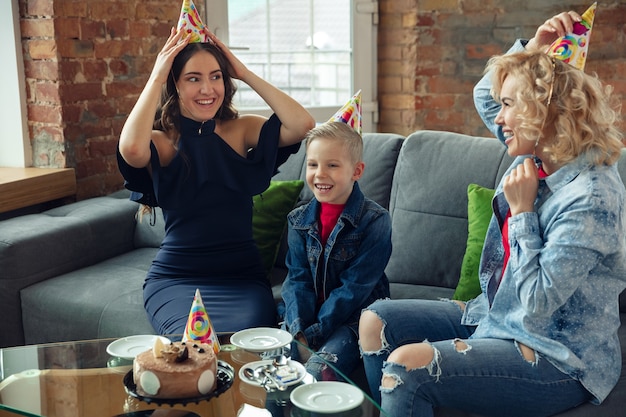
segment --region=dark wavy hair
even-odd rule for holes
[[[197,53],[201,51],[206,51],[215,57],[221,70],[225,89],[224,99],[222,105],[215,115],[215,119],[222,120],[229,120],[238,118],[238,113],[233,104],[232,101],[237,89],[233,79],[230,75],[229,70],[229,64],[222,51],[212,43],[191,43],[181,50],[175,58],[166,84],[163,88],[160,105],[155,117],[154,125],[154,129],[169,132],[180,132],[180,113],[179,98],[176,84],[186,63]],[[177,142],[178,134],[173,136]]]

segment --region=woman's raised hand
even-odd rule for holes
[[[147,166],[151,156],[150,143],[152,136],[153,121],[156,113],[163,86],[167,81],[175,57],[188,43],[188,37],[184,37],[184,31],[178,32],[173,27],[166,42],[158,54],[153,68],[147,83],[130,113],[121,131],[119,147],[120,152],[127,163],[136,168],[141,168]]]
[[[315,120],[303,106],[284,92],[277,88],[248,69],[217,36],[205,27],[203,32],[208,35],[209,39],[223,54],[228,62],[228,72],[231,77],[243,81],[259,95],[278,117],[282,123],[279,138],[279,146],[287,146],[300,142],[309,130],[315,126]],[[248,129],[245,136],[252,139],[249,147],[255,146],[259,136],[262,125],[266,119],[260,116],[256,116],[255,120],[247,123]],[[250,115],[246,118],[250,121]]]
[[[572,32],[574,23],[582,21],[582,17],[577,13],[573,11],[560,13],[550,18],[538,27],[534,37],[530,39],[526,47],[527,50],[532,51],[539,51],[546,52],[548,47],[558,38]]]
[[[161,50],[158,54],[152,71],[151,77],[163,84],[167,82],[167,78],[170,72],[174,59],[179,52],[188,44],[189,36],[183,36],[185,32],[183,31],[178,31],[178,33],[174,27],[172,27],[169,37]]]
[[[246,74],[250,72],[248,69],[232,52],[218,37],[205,26],[204,29],[204,33],[208,35],[209,39],[224,55],[227,59],[229,64],[229,73],[231,77],[244,81]]]

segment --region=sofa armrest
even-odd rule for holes
[[[107,197],[99,197],[63,206],[37,214],[16,217],[0,222],[0,306],[0,316],[5,317],[0,327],[0,347],[24,343],[21,316],[20,290],[30,285],[101,261],[133,249],[133,242],[137,204],[130,201]]]

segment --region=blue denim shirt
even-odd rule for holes
[[[584,155],[540,181],[534,212],[521,213],[509,219],[510,258],[497,292],[493,294],[493,280],[502,276],[503,256],[501,226],[509,207],[502,191],[502,181],[498,186],[492,203],[494,211],[487,233],[481,259],[479,276],[483,294],[468,302],[462,321],[466,325],[478,325],[472,338],[493,338],[515,340],[527,345],[564,372],[581,382],[594,397],[595,404],[601,402],[616,384],[620,374],[621,354],[617,331],[620,324],[618,297],[626,285],[626,261],[624,197],[625,191],[616,166],[592,166]],[[522,163],[524,157],[517,157],[512,166]],[[493,295],[493,303],[489,306],[489,298]]]
[[[388,211],[364,196],[356,182],[347,203],[327,241],[326,246],[322,249],[318,217],[320,203],[314,198],[307,204],[293,210],[288,216],[288,250],[286,262],[289,271],[282,288],[282,294],[285,304],[285,325],[293,336],[302,331],[311,347],[319,347],[339,325],[346,324],[356,329],[361,310],[377,299],[389,297],[389,284],[384,271],[391,254],[391,220]],[[318,312],[317,303],[319,293],[323,294],[324,301]]]

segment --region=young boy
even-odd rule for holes
[[[331,121],[312,129],[306,137],[306,183],[315,196],[310,202],[293,210],[288,216],[288,239],[289,249],[286,260],[289,271],[282,288],[282,295],[285,305],[285,327],[302,345],[307,346],[319,355],[310,355],[308,350],[295,342],[292,346],[292,357],[304,363],[307,370],[318,380],[344,380],[332,368],[327,366],[320,357],[331,363],[343,374],[351,373],[361,361],[358,343],[358,323],[361,310],[377,299],[389,297],[389,284],[384,271],[391,253],[391,220],[388,211],[363,195],[356,181],[362,176],[365,167],[362,160],[363,144],[361,136],[351,127],[344,123]]]

